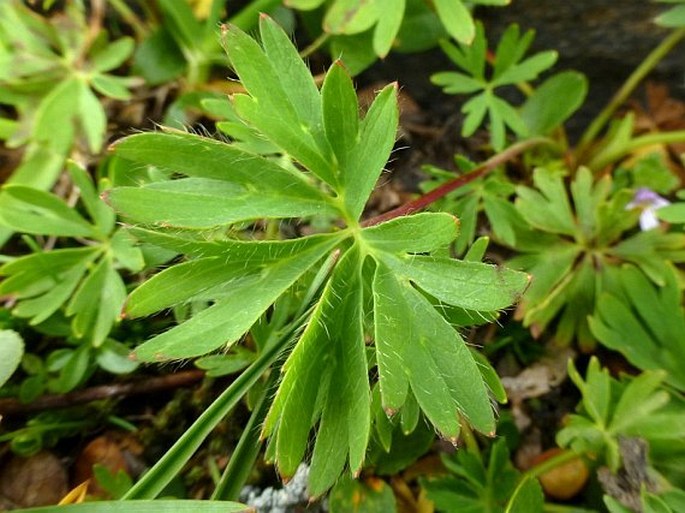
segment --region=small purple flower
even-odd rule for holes
[[[632,201],[626,205],[626,210],[638,208],[642,210],[639,220],[641,230],[645,231],[659,227],[660,223],[656,215],[656,210],[670,204],[670,202],[649,188],[642,187],[637,189]]]

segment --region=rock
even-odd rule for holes
[[[66,468],[55,455],[48,451],[42,451],[26,459],[14,455],[0,471],[0,495],[5,505],[16,507],[33,507],[57,504],[68,491],[68,482]]]

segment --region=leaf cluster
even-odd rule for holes
[[[562,170],[539,168],[534,171],[533,180],[534,188],[521,185],[516,188],[515,212],[509,219],[515,239],[513,245],[520,254],[509,261],[510,266],[531,272],[535,278],[519,306],[519,312],[525,325],[533,327],[534,333],[540,333],[556,319],[555,340],[563,344],[575,339],[584,347],[592,347],[594,341],[586,317],[594,313],[602,292],[620,295],[619,275],[621,263],[631,262],[655,284],[664,285],[671,272],[669,262],[680,263],[685,256],[685,239],[679,234],[656,230],[632,232],[637,220],[637,213],[626,208],[632,192],[623,189],[612,194],[612,181],[608,175],[594,182],[588,169],[580,169],[567,190]]]
[[[128,36],[109,42],[107,31],[101,31],[94,37],[90,37],[83,2],[69,2],[63,12],[51,19],[41,17],[17,0],[11,0],[0,4],[0,102],[13,106],[19,113],[19,120],[0,119],[0,136],[8,146],[14,148],[26,145],[23,161],[11,177],[10,182],[48,190],[55,182],[73,148],[79,146],[96,155],[102,148],[106,130],[107,119],[104,107],[96,93],[109,98],[124,100],[130,99],[129,87],[136,81],[132,78],[116,76],[111,73],[127,61],[134,48],[134,40]]]
[[[462,136],[469,137],[488,119],[492,145],[497,150],[502,150],[506,142],[506,128],[510,129],[519,137],[548,133],[558,126],[580,107],[588,90],[584,76],[574,72],[560,73],[550,78],[531,94],[519,111],[498,93],[498,89],[507,86],[524,84],[535,79],[557,61],[557,52],[550,50],[525,57],[534,37],[534,31],[530,30],[522,34],[517,24],[510,25],[500,39],[489,67],[488,47],[483,26],[477,22],[473,41],[469,43],[459,41],[456,45],[446,39],[440,42],[443,51],[461,71],[446,71],[431,75],[431,81],[436,85],[441,86],[446,93],[474,95],[462,106],[462,112],[466,115],[462,129]],[[561,105],[558,98],[563,98]]]
[[[616,380],[610,376],[608,370],[601,368],[598,360],[594,356],[590,361],[584,380],[573,364],[569,361],[569,375],[582,394],[582,399],[578,406],[578,413],[570,416],[565,426],[557,433],[557,443],[563,447],[571,447],[576,453],[593,455],[615,472],[619,469],[621,461],[618,437],[625,436],[641,437],[649,443],[652,451],[652,464],[657,468],[681,481],[683,467],[679,461],[685,448],[683,433],[682,418],[684,405],[682,397],[670,393],[662,387],[667,374],[662,370],[647,371],[631,379]]]

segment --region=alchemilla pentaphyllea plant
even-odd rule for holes
[[[458,222],[446,213],[426,213],[396,218],[380,224],[360,223],[364,207],[393,149],[398,121],[397,88],[393,83],[381,90],[362,118],[352,81],[339,61],[331,66],[320,90],[286,34],[268,16],[260,19],[260,43],[230,24],[222,34],[230,62],[246,91],[231,98],[237,115],[279,151],[274,155],[256,155],[229,143],[175,131],[137,134],[119,141],[113,150],[119,158],[172,172],[173,179],[111,189],[106,200],[133,225],[131,232],[140,239],[183,255],[183,259],[159,273],[133,291],[125,307],[125,316],[139,317],[188,303],[205,305],[184,322],[140,345],[133,354],[142,362],[189,358],[227,349],[236,344],[282,295],[308,289],[317,279],[323,283],[307,306],[300,332],[283,365],[278,388],[263,425],[262,436],[270,438],[269,452],[284,477],[292,476],[304,458],[313,432],[309,492],[316,497],[327,491],[347,467],[354,475],[361,470],[372,430],[371,388],[378,381],[382,407],[389,417],[415,402],[442,437],[456,441],[463,421],[484,434],[494,434],[495,420],[489,388],[499,389],[489,368],[479,365],[450,319],[473,319],[473,324],[514,303],[528,283],[528,275],[479,262],[454,260],[443,251],[457,236]],[[257,240],[236,229],[260,219],[304,219],[330,214],[344,220],[334,231],[288,240]]]

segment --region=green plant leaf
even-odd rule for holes
[[[38,141],[42,141],[51,148],[61,153],[67,153],[73,141],[74,133],[74,119],[78,112],[81,87],[81,81],[76,78],[66,79],[55,87],[42,100],[36,112],[33,129],[33,137]]]
[[[458,45],[445,41],[440,42],[442,49],[455,64],[465,72],[441,72],[431,76],[431,81],[442,88],[447,94],[477,94],[462,105],[462,112],[466,115],[462,128],[462,135],[469,137],[482,124],[487,115],[490,122],[491,141],[496,151],[505,148],[507,127],[520,137],[528,136],[528,128],[517,109],[497,94],[497,87],[513,84],[523,83],[537,78],[540,73],[553,65],[559,55],[553,51],[540,52],[524,59],[535,33],[529,31],[522,35],[517,25],[510,25],[502,36],[495,52],[491,76],[487,77],[485,72],[488,57],[487,44],[482,23],[473,23],[468,11],[460,1],[442,0],[436,3],[436,9],[445,23],[441,10],[448,8],[463,12],[454,18],[463,18],[461,35],[457,36],[450,30]],[[530,109],[536,114],[554,110],[559,106],[549,91],[556,83],[551,83],[532,101]],[[564,119],[576,108],[570,101],[569,113],[548,114],[546,121]]]
[[[536,478],[528,478],[523,480],[517,488],[511,498],[506,508],[505,513],[542,513],[544,502],[544,496],[540,485]]]
[[[172,29],[171,33],[177,41],[180,47],[190,50],[198,49],[201,45],[203,41],[203,29],[201,24],[196,18],[189,4],[172,0],[160,0],[159,6],[167,22]]]
[[[120,208],[122,190],[129,202],[123,212],[137,211],[132,220],[152,226],[127,230],[144,242],[189,258],[175,263],[132,293],[126,310],[135,316],[186,304],[197,305],[185,321],[136,348],[135,355],[144,361],[198,356],[232,344],[249,330],[258,352],[271,350],[272,336],[265,333],[264,323],[273,321],[281,330],[300,335],[284,365],[283,376],[264,424],[263,435],[270,437],[267,453],[284,477],[292,475],[311,446],[309,492],[317,497],[330,488],[347,467],[353,475],[361,471],[371,433],[373,366],[379,365],[381,402],[387,410],[401,409],[405,430],[420,423],[421,411],[442,434],[455,440],[462,422],[471,422],[476,430],[491,434],[495,427],[488,389],[473,355],[450,322],[452,316],[491,318],[517,298],[528,282],[527,276],[477,262],[461,262],[424,253],[441,252],[457,235],[455,219],[447,214],[421,214],[362,229],[358,219],[394,143],[397,121],[396,88],[392,85],[381,91],[361,122],[350,79],[338,63],[328,71],[321,95],[286,35],[266,16],[260,20],[261,45],[235,27],[226,28],[225,43],[228,55],[248,94],[233,95],[235,111],[249,129],[240,144],[263,137],[280,160],[264,158],[228,144],[178,133],[130,137],[114,147],[120,157],[141,166],[151,165],[162,178],[112,189],[108,198]],[[243,226],[225,226],[236,220],[261,219],[273,215],[272,208],[291,208],[292,217],[307,215],[292,206],[302,198],[322,213],[337,216],[346,226],[336,226],[332,233],[286,241],[227,241],[228,235],[249,238]],[[129,497],[154,497],[197,447],[212,426],[205,420],[130,491]],[[250,217],[225,215],[243,207],[219,193],[237,189],[249,191]],[[154,193],[147,205],[132,200],[140,190]],[[260,356],[245,373],[254,384],[254,364],[265,361]],[[292,313],[285,305],[302,296],[302,302]],[[198,189],[206,198],[183,203]],[[278,238],[271,225],[266,232],[254,237]],[[491,375],[487,376],[497,398],[502,395]],[[291,195],[286,201],[274,201],[285,194]],[[369,330],[376,340],[375,356]]]
[[[317,198],[303,198],[289,195],[289,189],[259,194],[250,188],[218,180],[199,178],[184,178],[165,182],[156,182],[139,187],[119,187],[108,192],[107,199],[118,212],[140,223],[195,229],[210,228],[234,223],[262,218],[285,218],[304,217],[319,214],[336,212]]]
[[[397,35],[400,29],[405,12],[406,0],[376,0],[376,8],[381,14],[378,19],[378,22],[374,31],[373,46],[375,52],[379,57],[384,58],[390,51]]]
[[[590,328],[599,341],[608,347],[623,354],[631,363],[644,370],[665,369],[668,373],[667,382],[681,390],[685,390],[685,368],[681,356],[684,346],[680,335],[685,329],[685,320],[680,303],[680,297],[674,276],[670,274],[664,287],[657,289],[649,281],[645,275],[633,266],[625,266],[620,270],[623,289],[627,295],[627,301],[608,293],[603,295],[598,302],[595,315],[590,319]]]
[[[100,73],[112,70],[122,65],[131,55],[135,47],[135,40],[130,37],[122,37],[115,41],[110,42],[89,56],[92,70]]]
[[[554,171],[539,168],[534,171],[533,180],[537,190],[522,186],[517,187],[516,207],[530,225],[548,232],[573,236],[576,230],[574,218],[563,181],[561,175]]]
[[[340,61],[336,61],[326,75],[321,91],[323,110],[323,121],[326,135],[330,142],[340,166],[344,167],[348,166],[352,151],[359,142],[359,108],[357,96],[351,79]]]
[[[400,217],[378,225],[364,229],[361,234],[364,240],[375,249],[382,251],[394,253],[404,252],[409,253],[420,253],[429,252],[446,247],[450,243],[456,238],[459,227],[458,218],[446,213],[420,213],[414,215]]]
[[[91,77],[90,84],[94,90],[107,97],[119,100],[129,100],[132,96],[132,95],[128,88],[132,86],[132,79],[104,74],[96,74]]]
[[[475,363],[462,339],[421,294],[412,287],[408,279],[398,280],[393,271],[384,261],[379,261],[373,284],[377,358],[379,369],[379,381],[384,410],[392,413],[404,405],[409,385],[422,409],[443,436],[455,440],[459,432],[458,412],[467,418],[472,425],[482,432],[489,433],[494,429],[494,419],[487,392]],[[454,358],[444,359],[444,354],[453,354]]]
[[[436,508],[447,513],[460,513],[464,512],[485,513],[493,511],[504,511],[505,507],[516,487],[519,473],[514,468],[510,460],[505,440],[500,439],[490,446],[489,457],[485,458],[464,449],[458,451],[452,455],[442,455],[442,462],[449,471],[449,475],[424,478],[420,480],[422,487],[426,492],[427,497],[435,503]],[[539,513],[536,509],[530,513]]]
[[[469,11],[461,0],[435,0],[435,8],[440,19],[450,35],[456,40],[465,44],[470,44],[474,38],[476,29],[474,22]]]
[[[66,311],[67,316],[74,316],[72,323],[72,328],[75,335],[80,338],[88,336],[92,345],[97,348],[104,342],[112,327],[118,319],[126,296],[126,287],[121,277],[114,268],[111,257],[106,256],[93,268],[82,282],[70,301]]]
[[[409,256],[402,258],[383,256],[384,261],[395,273],[412,282],[441,301],[448,304],[475,311],[492,311],[507,307],[517,300],[521,290],[527,286],[529,277],[522,273],[478,262],[469,262],[446,258],[422,256]],[[444,280],[445,275],[453,276],[451,280]]]
[[[106,236],[114,229],[116,218],[113,212],[100,198],[86,170],[73,161],[67,162],[67,169],[70,177],[74,184],[78,188],[80,195],[80,199],[90,217],[99,228],[102,234]]]
[[[341,169],[343,178],[342,189],[345,204],[353,218],[359,217],[368,198],[373,189],[388,158],[394,143],[398,124],[397,84],[389,84],[376,97],[360,126],[359,131],[358,142],[352,151],[346,166]]]
[[[671,27],[675,28],[685,26],[685,5],[678,5],[671,8],[660,15],[656,17],[655,22],[660,25],[667,27]]]
[[[366,2],[363,0],[335,0],[327,12],[323,22],[323,27],[326,32],[333,34],[342,34],[351,35],[366,31],[375,24],[382,12],[378,10],[374,2]]]
[[[18,303],[12,312],[19,317],[30,318],[33,325],[43,322],[65,304],[86,273],[89,265],[100,253],[99,248],[80,248],[76,249],[65,249],[25,256],[4,265],[0,272],[7,277],[0,286],[0,293],[10,294],[19,299]]]
[[[6,185],[0,195],[0,222],[14,230],[26,233],[71,237],[92,237],[97,235],[97,231],[73,209],[56,196],[33,188],[19,185]]]
[[[383,481],[372,477],[368,482],[358,481],[345,477],[338,482],[331,492],[329,499],[330,513],[394,513],[397,507],[395,497],[391,487]]]
[[[134,352],[135,357],[142,361],[154,361],[184,358],[202,355],[214,350],[223,345],[227,347],[239,339],[272,303],[305,272],[324,257],[338,241],[334,236],[311,248],[298,252],[246,275],[236,282],[229,282],[214,304],[180,325],[151,339],[138,347]]]
[[[117,141],[112,147],[117,155],[134,162],[154,166],[190,177],[218,180],[255,189],[261,189],[276,192],[286,189],[295,196],[322,200],[324,196],[299,174],[280,166],[273,161],[210,138],[171,130],[166,133],[146,133],[133,135]],[[187,155],[194,155],[191,160]]]
[[[588,84],[586,77],[580,73],[571,71],[556,74],[537,87],[521,108],[521,117],[526,125],[530,135],[543,135],[547,134],[567,120],[583,103],[587,94]],[[558,98],[563,98],[564,102],[558,102]]]
[[[235,281],[242,277],[257,276],[283,260],[296,260],[301,253],[318,248],[330,248],[338,239],[333,235],[321,235],[286,241],[256,241],[252,242],[232,240],[209,242],[199,242],[203,257],[185,262],[169,268],[154,276],[136,289],[130,296],[126,305],[125,314],[130,317],[144,316],[191,300],[203,292],[204,298],[215,299],[227,293],[220,287],[225,284],[225,289],[235,286]],[[184,252],[192,252],[182,239],[175,239],[178,249]],[[214,288],[214,296],[210,291]]]
[[[318,496],[331,487],[342,471],[348,460],[351,472],[356,473],[361,469],[370,431],[370,395],[362,327],[362,305],[361,270],[359,251],[353,248],[341,258],[299,342],[284,365],[284,376],[264,426],[264,435],[274,434],[277,440],[276,450],[279,472],[285,476],[293,475],[304,455],[309,433],[316,420],[320,419],[312,458],[309,488],[312,495]]]
[[[327,183],[335,185],[337,178],[329,155],[333,153],[322,134],[320,116],[314,118],[320,110],[320,97],[310,74],[301,62],[296,50],[290,41],[277,52],[281,60],[274,61],[269,58],[275,51],[269,44],[262,49],[257,42],[236,27],[228,25],[224,34],[225,44],[228,56],[243,85],[250,95],[234,95],[234,102],[237,113],[250,124],[257,128],[273,142]],[[263,16],[260,20],[260,34],[268,39],[276,29],[274,20]],[[285,89],[284,84],[299,84],[301,88],[296,91]],[[292,65],[296,58],[301,64]],[[278,112],[279,116],[273,116],[272,112]]]
[[[8,381],[21,362],[24,352],[24,342],[20,335],[14,330],[0,330],[0,346],[3,357],[0,361],[0,388]]]

